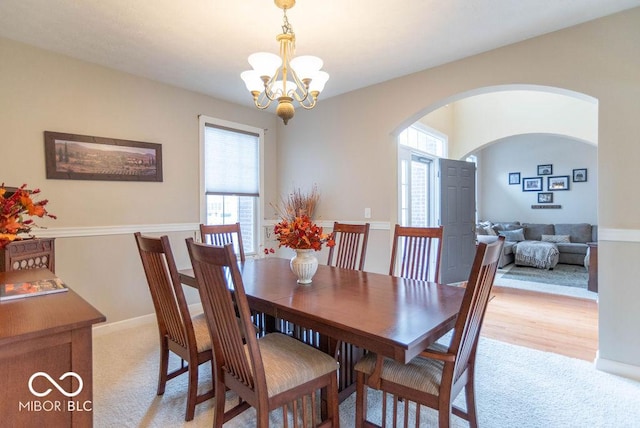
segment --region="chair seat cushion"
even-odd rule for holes
[[[384,358],[383,366],[381,374],[381,379],[416,390],[435,395],[439,392],[444,362],[429,358],[418,356],[405,365],[389,358]],[[377,357],[375,353],[368,353],[355,365],[354,369],[369,375],[374,371]],[[446,352],[448,347],[438,344],[434,344],[428,349],[440,352]]]
[[[197,352],[203,352],[212,349],[211,337],[210,336],[204,313],[200,313],[192,318],[192,322],[197,346]]]
[[[272,333],[266,335],[258,340],[261,355],[265,370],[268,395],[271,397],[331,372],[337,371],[338,363],[333,357],[286,335],[278,333]],[[246,346],[244,351],[249,352]]]

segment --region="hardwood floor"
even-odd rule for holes
[[[497,340],[589,361],[594,361],[598,345],[598,317],[597,302],[593,300],[577,298],[498,286],[494,286],[492,300],[488,304],[481,335]]]

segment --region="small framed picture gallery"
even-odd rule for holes
[[[586,182],[587,180],[587,170],[588,169],[585,168],[581,169],[573,169],[573,182]]]
[[[522,178],[522,192],[538,192],[542,191],[543,183],[542,177],[532,177],[528,178]]]
[[[517,185],[521,183],[521,177],[519,172],[510,172],[508,176],[508,181],[509,185]]]
[[[548,191],[565,190],[569,190],[569,182],[570,176],[551,176],[553,177],[548,177],[547,188]]]
[[[543,165],[538,165],[537,168],[537,175],[552,175],[553,171],[553,168],[551,164],[547,164]]]
[[[538,203],[553,203],[553,193],[551,192],[546,192],[542,193],[538,193]]]

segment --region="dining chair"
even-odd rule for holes
[[[368,241],[368,236],[370,227],[370,223],[360,224],[349,224],[334,222],[333,231],[332,231],[336,245],[329,248],[327,265],[342,268],[363,271]],[[334,355],[340,364],[340,368],[345,371],[339,378],[339,387],[341,391],[349,390],[352,392],[355,386],[355,379],[353,376],[353,367],[364,354],[364,349],[343,341],[333,341],[330,339],[331,346],[335,347]]]
[[[364,267],[370,223],[360,224],[349,224],[334,222],[333,230],[333,234],[336,245],[331,247],[330,246],[327,265],[332,266],[349,269],[356,269],[362,271]]]
[[[249,334],[252,330],[250,309],[232,243],[221,247],[196,243],[189,237],[187,245],[213,344],[214,362],[214,381],[216,396],[213,427],[219,427],[251,406],[256,409],[256,426],[261,428],[268,427],[270,411],[283,407],[283,420],[287,420],[289,403],[292,411],[292,418],[297,421],[301,412],[301,422],[306,427],[309,421],[315,426],[319,419],[318,410],[319,405],[318,390],[326,389],[327,418],[323,426],[339,427],[337,376],[338,364],[334,358],[312,347],[281,333],[269,333],[259,338],[254,334]],[[225,389],[233,390],[241,399],[241,403],[225,412]],[[239,313],[240,323],[236,321],[236,308]],[[242,340],[243,335],[246,339],[246,345]]]
[[[479,335],[490,295],[505,237],[500,237],[498,241],[489,244],[479,243],[472,268],[450,342],[448,347],[437,343],[424,350],[421,354],[406,364],[371,353],[367,354],[356,366],[356,427],[362,427],[367,419],[366,387],[383,390],[383,405],[382,416],[386,418],[387,394],[393,394],[393,419],[395,424],[399,418],[398,412],[399,400],[404,401],[404,426],[408,426],[409,401],[416,403],[415,417],[417,428],[420,424],[420,404],[438,410],[438,424],[440,428],[449,427],[452,413],[468,421],[471,427],[478,427],[474,387],[475,361]],[[465,391],[466,411],[452,404],[463,388]]]
[[[230,243],[234,244],[240,257],[241,262],[245,262],[245,254],[243,246],[240,223],[233,223],[235,224],[217,225],[210,225],[200,224],[201,241],[206,244],[220,246]]]
[[[443,235],[444,227],[406,227],[396,224],[395,226],[389,274],[406,278],[427,281],[439,281],[440,264],[443,246]]]
[[[211,362],[213,369],[213,357],[211,341],[203,313],[191,318],[167,235],[159,238],[142,236],[140,232],[135,232],[135,237],[155,310],[160,340],[160,362],[157,395],[164,394],[167,381],[188,371],[188,388],[185,421],[193,420],[196,405],[213,397],[214,389],[198,395],[198,366],[206,362]],[[182,358],[180,367],[169,372],[168,364],[170,351]]]

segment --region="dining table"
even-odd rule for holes
[[[238,264],[248,301],[252,310],[265,315],[268,319],[266,331],[278,331],[278,320],[318,333],[323,339],[320,346],[325,351],[333,354],[338,343],[342,342],[404,363],[408,362],[454,327],[464,293],[464,288],[460,287],[369,272],[319,265],[311,283],[306,285],[298,284],[287,259],[269,257],[258,259],[248,259]],[[183,284],[194,287],[198,286],[192,269],[179,270],[180,279]],[[352,381],[342,386],[344,399],[353,388],[353,375],[344,372]],[[355,360],[346,365],[353,366]]]

